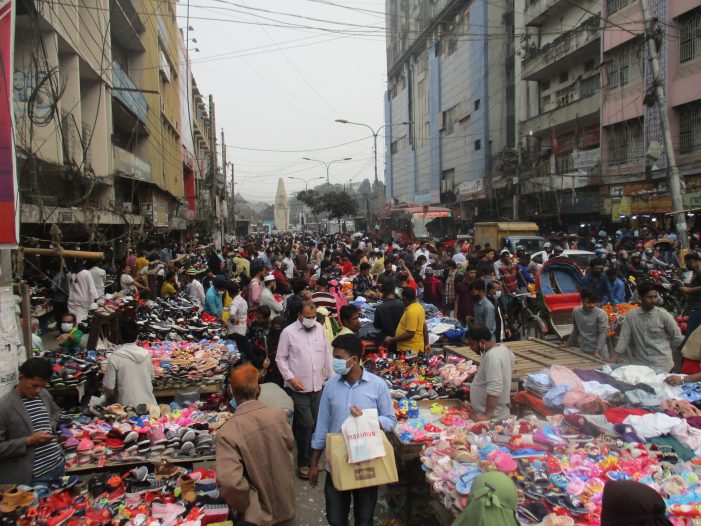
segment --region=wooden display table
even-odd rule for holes
[[[565,366],[571,369],[575,368],[593,370],[600,369],[606,362],[571,348],[563,348],[556,344],[536,339],[530,339],[519,341],[501,343],[514,353],[516,360],[512,372],[512,393],[519,391],[519,381],[529,374],[540,371],[556,364]],[[481,362],[481,355],[472,351],[469,347],[445,345],[443,350],[472,361],[478,366]]]
[[[195,385],[178,388],[168,388],[154,389],[153,393],[156,398],[164,398],[176,396],[180,390],[189,389],[193,387],[198,387]],[[219,382],[217,383],[207,384],[199,387],[200,389],[200,394],[212,394],[221,393],[223,386],[223,382]]]
[[[105,462],[103,466],[96,463],[87,464],[66,469],[66,473],[79,474],[86,474],[99,471],[112,469],[116,471],[127,471],[135,467],[142,465],[155,465],[163,459],[173,464],[183,465],[190,468],[193,464],[201,462],[215,461],[215,455],[181,458],[162,457],[157,459],[136,459],[126,462]]]

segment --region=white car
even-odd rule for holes
[[[568,250],[563,251],[560,255],[560,257],[566,257],[574,261],[582,271],[586,271],[589,267],[590,262],[597,256],[594,252],[580,250]],[[532,256],[532,261],[541,266],[543,263],[542,253],[537,253]],[[551,258],[554,257],[551,253]]]

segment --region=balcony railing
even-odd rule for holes
[[[113,144],[114,160],[114,168],[117,173],[130,178],[146,182],[152,182],[152,176],[150,164],[136,155]]]
[[[118,63],[113,62],[113,96],[129,109],[142,124],[146,124],[148,109],[148,104],[144,96],[139,92],[137,87],[124,70],[120,67]]]
[[[588,52],[588,46],[600,39],[599,16],[593,16],[579,26],[563,34],[541,48],[527,47],[523,65],[522,78],[529,80],[534,80],[537,73],[544,70],[556,67],[556,63],[569,55],[573,55],[580,50]],[[599,51],[593,45],[591,52]]]
[[[537,26],[541,25],[545,19],[549,15],[549,11],[561,4],[565,7],[569,7],[569,3],[565,0],[527,0],[524,13],[525,24],[528,25]]]

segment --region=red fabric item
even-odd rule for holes
[[[607,420],[611,423],[615,424],[623,422],[627,416],[634,415],[640,416],[651,413],[650,412],[642,409],[630,408],[611,408],[604,413]]]
[[[688,375],[701,373],[701,363],[700,361],[688,359],[684,358],[682,364],[680,372]]]
[[[343,276],[348,276],[352,274],[353,272],[353,264],[349,261],[347,261],[341,264],[341,268]]]
[[[522,405],[526,405],[539,414],[543,416],[551,416],[558,413],[547,407],[544,403],[542,399],[525,391],[521,391],[513,396],[513,402]]]

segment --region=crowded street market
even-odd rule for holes
[[[162,241],[131,249],[125,262],[67,256],[19,251],[15,262],[30,292],[27,313],[19,306],[11,319],[17,351],[15,364],[4,364],[0,409],[2,497],[0,515],[4,524],[217,524],[233,519],[236,524],[280,524],[295,521],[298,484],[323,485],[325,508],[316,511],[333,525],[347,521],[351,499],[356,524],[371,524],[379,501],[390,510],[386,524],[413,524],[417,517],[440,524],[469,524],[476,505],[485,518],[505,513],[523,524],[600,524],[608,509],[638,499],[641,506],[655,506],[675,524],[692,524],[701,517],[701,462],[701,323],[696,306],[701,295],[701,258],[695,237],[681,267],[661,262],[678,254],[674,234],[645,238],[595,232],[590,238],[553,233],[542,241],[541,265],[521,246],[497,249],[478,245],[469,237],[450,243],[384,241],[370,233],[325,234],[281,232],[227,238],[221,247],[197,239],[184,245]],[[588,261],[561,254],[568,242],[590,249]],[[494,487],[501,507],[476,501],[484,486]],[[41,272],[57,258],[64,260],[54,276]],[[653,253],[658,264],[643,262],[640,252]],[[669,289],[659,285],[660,276],[668,276]]]

